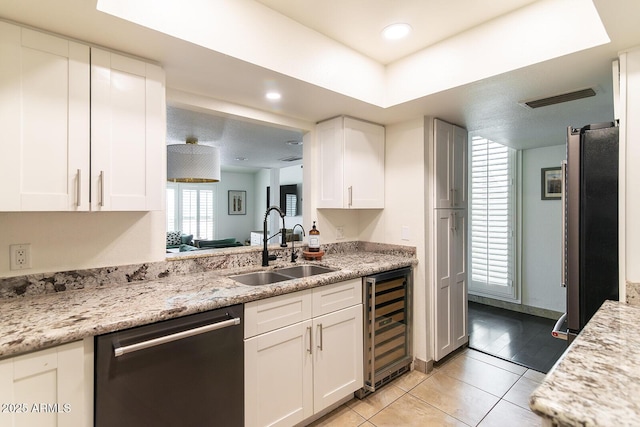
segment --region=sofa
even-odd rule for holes
[[[167,252],[185,252],[203,249],[226,248],[230,247],[243,246],[242,242],[237,242],[235,238],[230,238],[214,240],[194,240],[192,235],[185,234],[180,231],[172,231],[167,232],[166,241],[166,246]]]

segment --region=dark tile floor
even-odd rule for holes
[[[469,302],[469,330],[470,336],[469,347],[476,350],[519,364],[546,374],[564,351],[567,345],[566,341],[553,338],[550,333],[554,325],[554,320],[544,318],[472,302]]]

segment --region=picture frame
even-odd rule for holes
[[[228,215],[246,215],[246,191],[234,190],[228,190]]]
[[[541,168],[541,200],[561,200],[562,184],[562,176],[560,167]]]

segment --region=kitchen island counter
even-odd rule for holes
[[[418,261],[413,257],[359,250],[351,253],[339,253],[327,255],[319,262],[298,261],[298,264],[309,263],[319,264],[332,268],[336,271],[300,279],[294,279],[263,286],[246,286],[229,277],[247,272],[288,267],[293,264],[285,261],[274,262],[272,266],[266,268],[253,265],[225,268],[107,286],[103,285],[48,294],[16,298],[0,301],[0,358],[36,350],[93,336],[182,316],[338,282],[398,268],[414,265]]]
[[[624,426],[639,425],[640,415],[640,308],[619,302],[606,301],[573,342],[568,349],[548,374],[543,382],[530,396],[530,407],[534,412],[542,417],[547,425],[570,426]]]

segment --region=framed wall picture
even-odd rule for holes
[[[228,215],[246,215],[246,191],[228,190]]]
[[[555,167],[551,168],[541,168],[541,200],[558,200],[561,198],[562,184],[562,176],[560,167]]]

